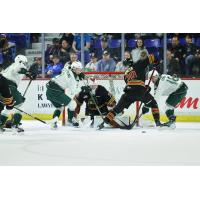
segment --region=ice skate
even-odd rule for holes
[[[21,126],[20,128],[19,125],[14,125],[13,124],[12,129],[13,134],[21,134],[25,131],[24,130]]]
[[[79,127],[79,123],[77,118],[73,117],[72,120],[72,126],[78,128]]]

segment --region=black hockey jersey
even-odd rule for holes
[[[108,108],[106,107],[112,107],[114,106],[116,102],[114,97],[110,92],[106,90],[106,88],[100,85],[99,84],[96,90],[95,89],[95,93],[93,96],[102,114],[105,115],[108,113]],[[78,105],[82,105],[84,101],[86,103],[86,107],[85,114],[88,115],[94,115],[92,116],[100,115],[89,92],[90,91],[85,90],[83,86],[82,89],[80,93],[75,96],[75,101],[76,101]]]
[[[149,58],[147,57],[146,59],[142,60],[140,60],[135,63],[126,70],[125,73],[124,79],[127,85],[134,86],[145,86],[146,73],[146,69],[149,64]]]
[[[6,105],[10,104],[13,100],[13,98],[10,91],[7,80],[5,77],[0,74],[0,101],[1,101]]]

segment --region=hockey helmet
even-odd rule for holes
[[[26,56],[22,55],[18,55],[14,58],[16,59],[14,60],[16,64],[21,64],[21,63],[27,66],[28,61]]]
[[[82,64],[79,62],[75,61],[71,64],[71,68],[72,70],[77,69],[82,69]]]
[[[152,70],[150,71],[149,71],[148,75],[148,79],[150,79],[151,75],[153,77],[158,77],[159,75],[158,71],[154,70],[154,73],[153,70]],[[153,72],[153,76],[152,75]]]
[[[96,79],[95,78],[92,78],[88,79],[88,85],[91,86],[97,86],[98,85]]]

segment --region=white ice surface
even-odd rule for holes
[[[52,130],[46,125],[36,121],[24,121],[23,124],[25,131],[24,135],[14,135],[10,132],[0,134],[0,165],[200,165],[200,123],[177,123],[177,127],[176,130],[159,130],[155,128],[138,128],[130,130],[106,129],[99,131],[92,129],[81,129],[70,127],[59,127],[59,129],[55,131]]]

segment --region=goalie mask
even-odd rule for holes
[[[27,68],[28,65],[28,61],[26,57],[27,56],[21,55],[17,55],[15,58],[14,62],[17,64],[24,64]]]
[[[96,81],[96,79],[92,78],[88,80],[88,84],[92,90],[92,92],[94,95],[96,90],[98,86],[98,85]]]

